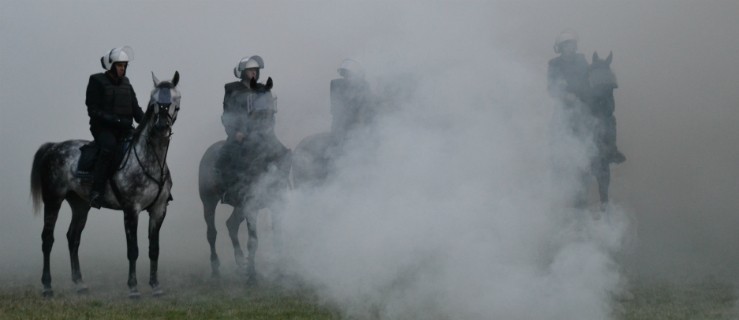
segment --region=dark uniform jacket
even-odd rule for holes
[[[561,56],[551,59],[548,64],[548,90],[551,96],[558,99],[563,98],[566,93],[572,93],[585,103],[588,99],[589,86],[588,79],[588,63],[583,54],[578,53],[571,59],[566,59]]]
[[[335,134],[343,135],[353,128],[365,123],[369,122],[371,117],[369,104],[370,100],[369,86],[366,81],[360,80],[350,80],[343,78],[331,80],[330,87],[332,126],[332,131]]]
[[[222,122],[229,139],[237,132],[247,133],[248,116],[254,107],[254,100],[256,99],[257,93],[266,91],[263,84],[257,84],[257,88],[253,89],[247,87],[241,80],[225,84],[225,92],[223,104],[223,109]],[[266,94],[272,94],[268,92]]]
[[[90,125],[92,130],[99,130],[105,128],[123,130],[130,129],[134,118],[138,124],[142,119],[144,114],[138,103],[135,93],[127,77],[124,76],[117,84],[113,82],[109,76],[104,73],[99,73],[90,76],[86,92],[86,100],[87,110],[90,117]]]

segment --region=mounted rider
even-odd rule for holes
[[[360,64],[354,60],[349,59],[345,59],[341,64],[337,70],[341,78],[331,80],[330,85],[330,100],[331,104],[330,109],[332,117],[331,132],[335,143],[342,145],[344,141],[352,130],[368,123],[372,120],[371,95],[369,85],[365,79],[364,74],[364,70]]]
[[[225,187],[224,194],[222,199],[224,203],[234,204],[238,203],[237,197],[242,195],[238,187],[239,177],[249,170],[250,159],[248,157],[260,151],[281,155],[289,151],[276,137],[273,130],[274,122],[273,114],[276,112],[273,105],[264,106],[255,102],[260,95],[268,95],[271,101],[272,78],[268,78],[266,84],[258,83],[260,72],[264,67],[264,61],[259,55],[243,57],[234,69],[234,75],[241,80],[232,82],[226,84],[223,105],[222,123],[227,134],[227,139],[215,164],[216,169],[220,175]],[[271,150],[261,150],[266,146]]]
[[[86,102],[89,118],[90,130],[99,149],[94,168],[94,178],[90,195],[90,206],[100,209],[105,189],[105,184],[110,174],[110,167],[115,152],[126,137],[130,135],[133,129],[132,125],[134,120],[138,123],[142,121],[144,114],[138,103],[134,90],[126,76],[128,63],[133,60],[133,51],[130,46],[114,48],[101,57],[100,62],[105,72],[91,75],[89,79],[86,91]]]
[[[589,66],[584,54],[577,52],[578,36],[574,31],[567,30],[559,34],[555,40],[554,51],[560,55],[548,61],[548,91],[551,96],[559,101],[566,111],[570,113],[569,125],[577,133],[582,132],[588,117],[594,117],[599,128],[589,128],[594,132],[604,132],[611,133],[596,139],[599,148],[605,149],[610,163],[620,163],[625,161],[625,157],[615,146],[615,120],[611,121],[613,117],[612,111],[609,116],[598,110],[592,110],[592,100],[593,96],[589,76]],[[612,128],[608,127],[612,123]]]
[[[551,96],[563,103],[564,107],[571,108],[584,104],[588,99],[589,88],[588,79],[588,64],[584,55],[577,52],[577,46],[578,38],[577,34],[572,31],[565,31],[557,35],[554,46],[554,51],[560,55],[552,59],[548,63],[548,91]]]

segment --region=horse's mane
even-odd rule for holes
[[[149,122],[150,120],[153,116],[153,111],[152,104],[149,104],[142,120],[139,124],[135,129],[133,133],[133,139],[136,140],[141,134],[144,128]]]

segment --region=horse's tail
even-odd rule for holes
[[[33,205],[33,210],[34,214],[38,214],[42,197],[42,163],[47,151],[55,144],[51,143],[45,143],[40,147],[35,154],[32,166],[31,175],[31,194]]]

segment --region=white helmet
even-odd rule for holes
[[[560,48],[561,44],[567,41],[573,41],[576,43],[578,42],[579,38],[576,32],[572,30],[565,30],[558,35],[555,40],[554,49],[555,53],[560,53]]]
[[[234,69],[234,74],[237,78],[241,78],[242,72],[246,69],[253,68],[264,69],[264,64],[263,59],[258,55],[251,56],[242,58]]]
[[[357,61],[350,59],[345,59],[341,64],[337,70],[340,75],[344,77],[349,77],[350,75],[354,77],[364,77],[364,70],[361,65]]]
[[[133,60],[134,56],[133,49],[129,46],[124,46],[122,47],[114,48],[104,55],[100,59],[102,67],[106,70],[110,70],[113,64],[117,62],[128,62]]]

